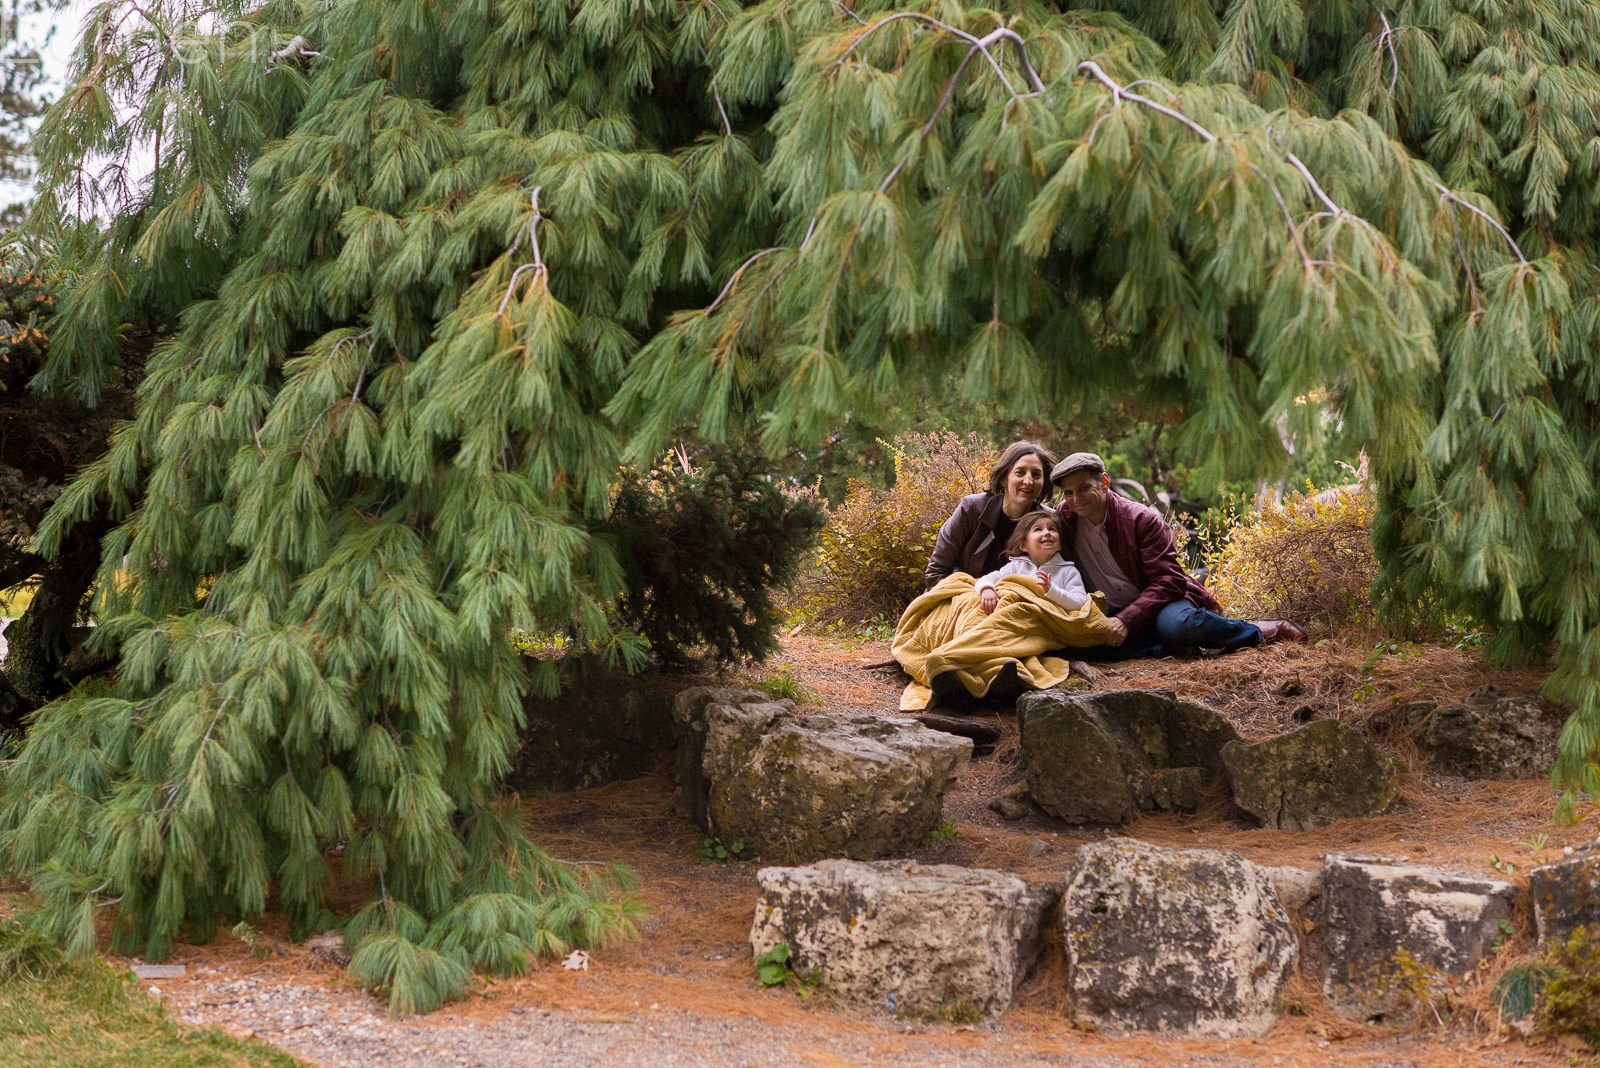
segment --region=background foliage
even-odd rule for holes
[[[1229,615],[1249,619],[1289,618],[1324,634],[1343,626],[1370,627],[1375,624],[1371,591],[1378,570],[1370,541],[1376,494],[1368,483],[1317,491],[1312,486],[1287,498],[1279,505],[1248,511],[1228,530],[1226,543],[1207,557],[1211,569],[1206,582]]]
[[[836,623],[861,624],[882,616],[892,621],[923,588],[924,574],[939,529],[961,496],[987,489],[988,473],[999,457],[994,446],[971,432],[962,436],[948,430],[898,436],[884,447],[893,460],[893,480],[888,489],[878,489],[861,479],[850,480],[844,501],[828,509],[827,520],[793,603],[812,628]]]

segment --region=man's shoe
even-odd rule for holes
[[[1303,642],[1307,640],[1304,630],[1295,621],[1284,619],[1254,621],[1256,626],[1262,631],[1261,645],[1283,642]]]
[[[1007,660],[990,683],[986,697],[1005,700],[1013,699],[1021,692],[1022,684],[1019,675],[1019,663],[1015,660]]]
[[[966,698],[970,696],[954,670],[948,670],[934,676],[930,680],[930,687],[936,695],[947,700]]]

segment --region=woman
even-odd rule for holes
[[[964,572],[978,577],[996,570],[1006,562],[1005,549],[1018,520],[1033,511],[1042,510],[1041,502],[1048,500],[1053,490],[1047,478],[1056,458],[1040,445],[1027,440],[1011,443],[1003,452],[990,474],[989,490],[963,497],[950,517],[943,524],[925,572],[925,590],[953,572]]]

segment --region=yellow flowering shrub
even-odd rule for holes
[[[1242,618],[1291,618],[1303,624],[1330,630],[1348,624],[1371,626],[1375,619],[1370,593],[1378,568],[1370,543],[1376,496],[1368,483],[1317,491],[1308,483],[1307,492],[1293,494],[1281,504],[1246,513],[1234,524],[1221,548],[1208,556],[1210,588],[1229,615]]]
[[[843,502],[829,511],[812,564],[801,581],[796,609],[814,625],[863,623],[881,615],[894,619],[922,589],[923,574],[941,525],[952,513],[960,497],[984,489],[999,452],[976,436],[939,431],[925,434],[906,434],[885,445],[894,458],[894,482],[886,491],[852,479]]]

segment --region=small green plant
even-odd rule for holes
[[[231,929],[231,934],[243,942],[250,951],[257,959],[264,960],[270,956],[271,950],[268,937],[259,931],[246,921],[241,921]]]
[[[1515,927],[1506,919],[1502,918],[1498,924],[1498,933],[1489,948],[1490,954],[1499,954],[1509,939],[1515,935]]]
[[[958,833],[953,821],[947,820],[927,832],[924,836],[922,844],[927,847],[939,842],[954,839]]]
[[[776,700],[790,700],[798,704],[812,703],[816,698],[816,694],[802,683],[799,673],[791,666],[786,665],[769,673],[755,682],[756,687]]]
[[[1450,625],[1445,629],[1445,639],[1456,651],[1481,651],[1488,637],[1488,631],[1484,628],[1475,628]]]
[[[1538,853],[1545,849],[1548,839],[1548,835],[1543,832],[1536,832],[1529,837],[1526,843],[1532,852]]]
[[[1490,867],[1499,872],[1506,875],[1510,875],[1514,873],[1516,869],[1515,864],[1497,854],[1493,854],[1486,862]]]
[[[891,642],[895,633],[898,617],[881,612],[869,619],[861,621],[855,635],[861,645],[870,642],[887,643]]]
[[[1541,995],[1555,973],[1551,967],[1541,961],[1531,961],[1516,965],[1506,971],[1496,982],[1491,995],[1496,1006],[1505,1017],[1512,1020],[1524,1019],[1533,1013]]]
[[[792,973],[789,964],[791,953],[788,945],[780,943],[766,952],[755,957],[754,962],[756,969],[758,982],[767,987],[782,985],[791,977]]]
[[[745,847],[742,842],[736,841],[730,844],[725,844],[719,838],[707,836],[696,848],[694,852],[702,867],[716,861],[728,863],[738,860]]]
[[[1444,975],[1433,967],[1416,959],[1408,950],[1402,948],[1395,951],[1394,959],[1396,967],[1395,978],[1398,985],[1408,993],[1420,1008],[1424,1008],[1432,1013],[1440,1027],[1451,1014],[1451,991]]]

